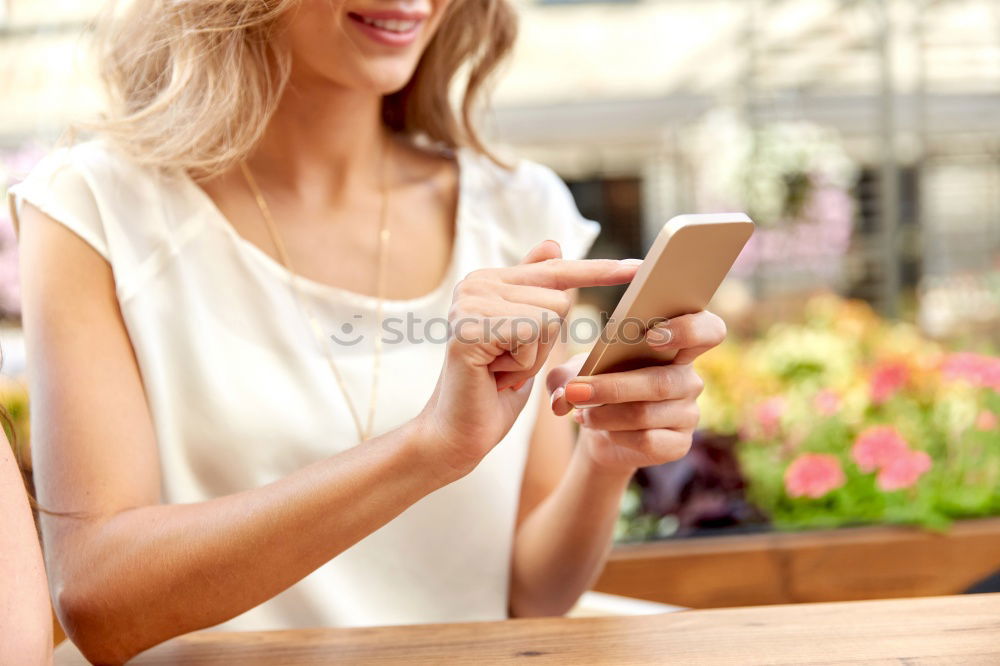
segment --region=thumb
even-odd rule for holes
[[[497,373],[493,376],[498,379],[497,386],[501,386],[499,379],[513,380],[511,384],[505,381],[501,385],[508,386],[516,386],[534,375],[535,371],[523,371],[519,363],[513,362],[514,355],[510,351],[506,351],[490,363],[490,369]],[[534,264],[551,259],[562,259],[562,248],[553,240],[543,240],[542,242],[530,249],[521,261],[521,265]],[[504,368],[517,368],[511,370]]]
[[[554,368],[546,376],[546,386],[550,394],[553,411],[558,415],[564,415],[572,409],[572,405],[563,397],[565,384],[577,376],[587,357],[588,353],[582,353],[574,356],[564,363]]]
[[[506,351],[491,362],[489,367],[493,371],[498,386],[505,388],[522,384],[530,377],[534,375],[535,370],[527,371],[519,369],[521,365],[513,360],[513,355],[511,351]],[[555,240],[545,240],[533,247],[522,260],[521,265],[537,263],[552,259],[558,259],[562,257],[561,248]],[[508,370],[504,368],[519,368],[516,370]]]
[[[558,242],[551,240],[545,240],[532,248],[522,260],[521,264],[529,264],[536,263],[552,259],[561,259],[562,255],[561,248]]]

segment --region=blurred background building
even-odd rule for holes
[[[521,32],[515,55],[502,74],[485,124],[494,139],[519,154],[549,164],[567,180],[584,214],[602,222],[605,231],[593,256],[641,256],[661,225],[675,213],[748,209],[762,229],[719,298],[718,308],[732,315],[780,317],[819,288],[870,300],[884,314],[916,320],[928,335],[996,346],[1000,321],[1000,4],[992,0],[535,0],[521,0]],[[0,0],[0,186],[21,176],[71,120],[98,111],[102,98],[85,51],[89,21],[101,0]],[[4,231],[0,304],[11,318],[18,316],[11,233]],[[602,308],[614,295],[597,292],[588,298]]]

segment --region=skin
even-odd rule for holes
[[[0,588],[0,657],[0,664],[50,665],[52,658],[52,620],[42,556],[23,481],[6,438],[0,434],[0,505],[3,511],[3,518],[0,522],[0,571],[4,571],[4,581]]]
[[[636,265],[614,261],[566,261],[555,242],[540,243],[518,266],[477,270],[456,287],[450,315],[466,335],[451,339],[436,389],[420,416],[395,430],[302,469],[267,486],[191,505],[162,505],[157,446],[137,364],[119,310],[110,266],[82,240],[29,206],[21,217],[22,293],[33,407],[34,465],[42,503],[50,509],[83,512],[79,519],[45,517],[43,528],[52,595],[63,627],[91,661],[116,664],[168,638],[223,622],[269,599],[388,522],[425,495],[468,474],[504,435],[524,408],[539,410],[530,446],[511,561],[510,614],[518,617],[562,614],[591,585],[608,550],[620,497],[636,467],[677,459],[687,451],[698,414],[694,401],[701,387],[689,361],[724,338],[722,321],[706,312],[669,322],[679,354],[676,365],[583,380],[595,390],[576,444],[568,414],[580,388],[564,388],[580,359],[546,374],[553,405],[527,405],[532,384],[547,363],[562,360],[562,349],[536,341],[517,344],[515,329],[506,339],[472,340],[497,318],[565,316],[577,287],[626,283],[634,276]],[[322,0],[305,0],[290,17],[286,33],[294,58],[291,86],[249,163],[273,211],[298,272],[313,280],[370,295],[377,249],[374,231],[380,205],[379,166],[384,145],[391,205],[393,233],[386,297],[405,300],[430,292],[442,281],[451,251],[457,187],[455,162],[386,136],[379,120],[379,99],[407,82],[448,1],[407,3],[429,15],[421,36],[411,48],[389,49],[365,42],[345,18],[346,12],[397,6],[393,3],[352,2],[336,7]],[[235,170],[200,184],[241,234],[273,256],[274,251],[246,185]]]

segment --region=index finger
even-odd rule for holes
[[[610,286],[628,283],[632,280],[641,264],[641,259],[610,260],[604,259],[582,260],[551,259],[538,263],[520,265],[498,270],[500,279],[510,284],[527,285],[560,290],[597,286]]]

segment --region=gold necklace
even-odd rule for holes
[[[316,342],[324,354],[347,405],[361,443],[372,435],[382,352],[381,328],[382,324],[388,246],[390,237],[388,225],[388,210],[389,194],[386,182],[386,165],[389,139],[385,139],[380,162],[380,180],[381,198],[376,285],[376,333],[374,339],[373,375],[366,423],[363,427],[357,410],[351,399],[318,320],[304,297],[299,283],[300,275],[295,271],[287,249],[279,233],[269,206],[246,162],[239,163],[244,177],[255,199],[280,261],[290,275],[290,285],[299,308],[306,318]]]

